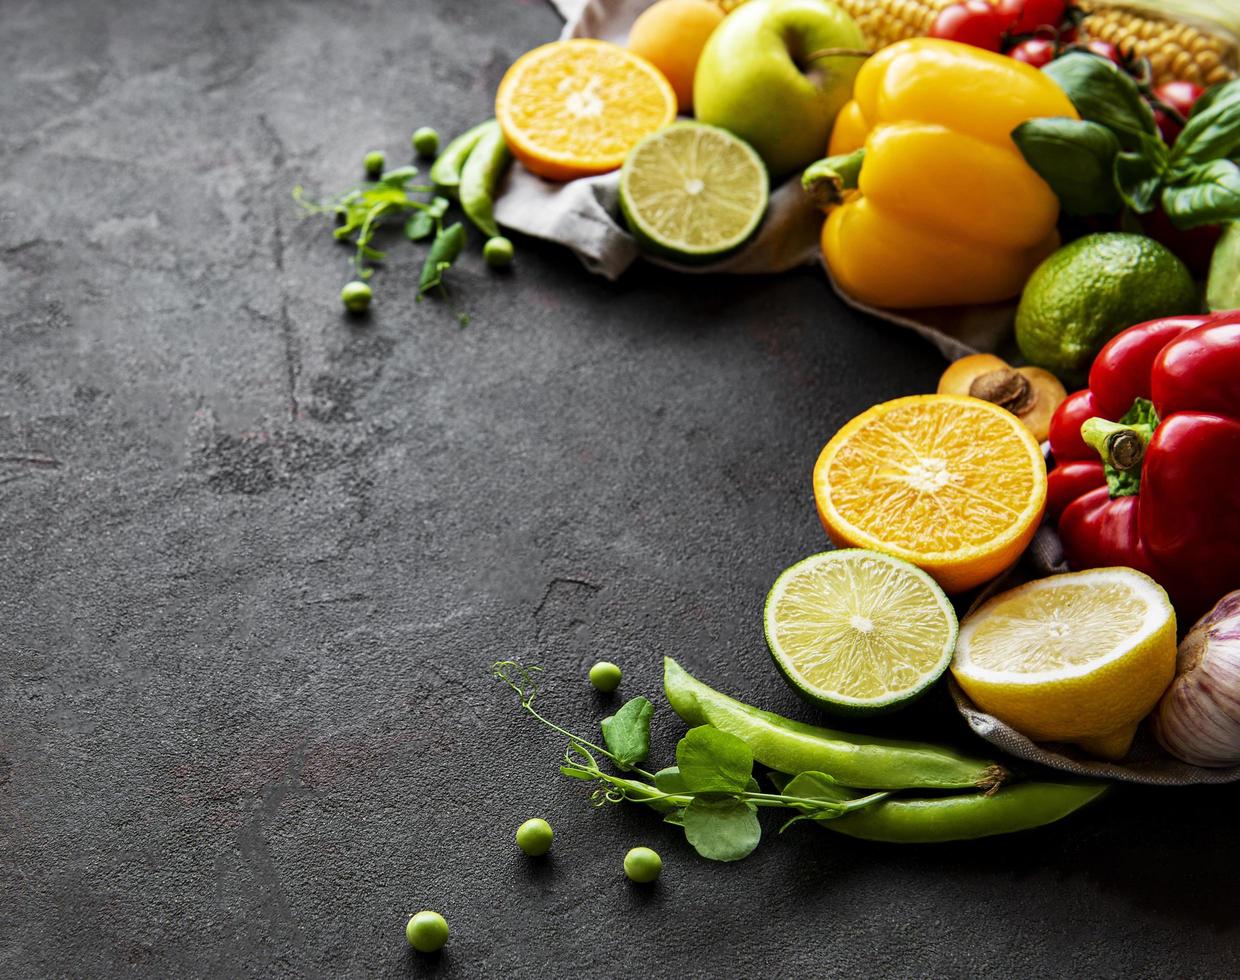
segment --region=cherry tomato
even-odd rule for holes
[[[1079,46],[1095,54],[1108,59],[1117,65],[1122,65],[1122,57],[1117,47],[1111,43],[1095,39],[1091,39],[1084,42]]]
[[[1056,55],[1056,44],[1052,41],[1042,38],[1033,38],[1020,42],[1007,52],[1009,56],[1037,68],[1040,68],[1052,61]]]
[[[997,8],[1006,21],[1009,31],[1018,34],[1032,33],[1042,28],[1057,29],[1064,18],[1066,7],[1064,0],[1001,0]]]
[[[1185,118],[1190,114],[1195,103],[1205,90],[1201,85],[1188,81],[1172,81],[1156,87],[1152,93],[1155,98],[1165,104]],[[1179,121],[1156,105],[1153,108],[1159,131],[1168,145],[1173,144],[1183,127]]]
[[[966,2],[953,4],[944,8],[937,16],[930,31],[930,36],[955,41],[995,52],[1000,50],[1005,24],[1003,16],[985,0],[966,0]]]

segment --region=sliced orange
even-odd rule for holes
[[[994,403],[966,396],[926,395],[901,398],[875,406],[847,423],[823,448],[813,472],[814,492],[820,518],[831,540],[840,546],[870,548],[905,559],[928,572],[948,592],[961,592],[992,578],[1015,561],[1032,538],[1043,513],[1047,487],[1045,463],[1038,443],[1019,419]]]
[[[567,180],[618,169],[631,147],[644,137],[674,121],[678,103],[670,83],[649,61],[616,45],[592,39],[573,39],[545,44],[526,53],[511,66],[499,84],[495,112],[510,150],[530,171],[552,180]]]

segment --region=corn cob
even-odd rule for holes
[[[1202,0],[1117,0],[1077,0],[1086,15],[1081,24],[1082,36],[1110,42],[1122,51],[1150,58],[1155,84],[1178,79],[1193,81],[1207,86],[1236,77],[1240,62],[1240,15],[1228,12],[1225,3]],[[911,37],[927,35],[939,11],[958,0],[834,0],[856,20],[869,44],[877,48]],[[727,12],[741,5],[746,0],[715,0]]]

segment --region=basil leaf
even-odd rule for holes
[[[435,219],[428,210],[417,210],[406,222],[404,231],[406,236],[412,241],[419,241],[429,236],[435,230]]]
[[[1240,166],[1229,160],[1215,160],[1188,173],[1184,182],[1165,188],[1162,194],[1162,206],[1174,226],[1182,230],[1202,225],[1240,220]]]
[[[1113,176],[1116,157],[1120,149],[1119,141],[1109,129],[1097,123],[1063,118],[1036,118],[1020,124],[1010,135],[1029,165],[1052,189],[1066,213],[1077,216],[1112,214],[1120,210],[1123,202],[1116,190]]]
[[[1211,261],[1206,290],[1207,309],[1214,311],[1240,309],[1240,222],[1231,222],[1225,229],[1215,248]]]
[[[1152,110],[1142,97],[1136,82],[1108,59],[1082,52],[1072,52],[1049,63],[1041,70],[1063,89],[1083,119],[1104,125],[1117,136],[1123,148],[1132,151],[1139,149],[1139,134],[1156,135],[1157,130]]]
[[[601,724],[604,742],[621,767],[628,768],[645,760],[649,754],[650,734],[650,723],[654,707],[646,698],[638,696],[625,703],[615,714],[604,719]]]
[[[1144,214],[1153,210],[1161,182],[1161,177],[1154,162],[1147,156],[1136,152],[1123,152],[1116,156],[1114,163],[1114,183],[1125,204],[1137,212]]]
[[[754,807],[738,799],[708,800],[696,797],[684,810],[683,823],[686,839],[703,858],[720,861],[736,861],[748,856],[757,846],[761,837],[761,829]]]
[[[740,738],[709,726],[701,726],[689,730],[677,745],[676,757],[680,774],[688,790],[695,793],[710,792],[735,793],[745,791],[748,787],[754,758],[749,748]]]
[[[1199,100],[1173,147],[1172,158],[1179,173],[1192,166],[1215,160],[1234,157],[1240,154],[1240,79],[1235,79],[1211,90]]]

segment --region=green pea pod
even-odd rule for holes
[[[460,223],[456,222],[440,231],[435,238],[424,262],[419,284],[419,294],[425,293],[431,289],[442,284],[442,275],[462,253],[466,238],[464,228]]]
[[[691,676],[671,658],[665,658],[664,689],[672,708],[689,726],[710,725],[745,740],[757,761],[774,770],[791,774],[809,771],[825,772],[842,785],[855,788],[891,790],[913,788],[993,790],[1005,781],[1009,773],[994,762],[930,744],[850,734],[801,723],[746,705],[714,690]]]
[[[1028,781],[1009,786],[996,794],[974,793],[922,799],[888,799],[836,819],[817,821],[824,828],[861,839],[894,843],[932,843],[972,839],[1030,829],[1057,821],[1101,796],[1110,784],[1099,782],[1056,782]]]
[[[473,127],[452,140],[431,166],[429,173],[431,180],[437,187],[447,190],[455,190],[460,184],[463,168],[470,154],[492,121],[487,121]]]
[[[458,192],[462,209],[480,231],[491,238],[499,236],[500,232],[493,215],[493,198],[500,179],[511,158],[498,122],[493,120],[486,124],[484,131],[466,161],[461,176]]]

